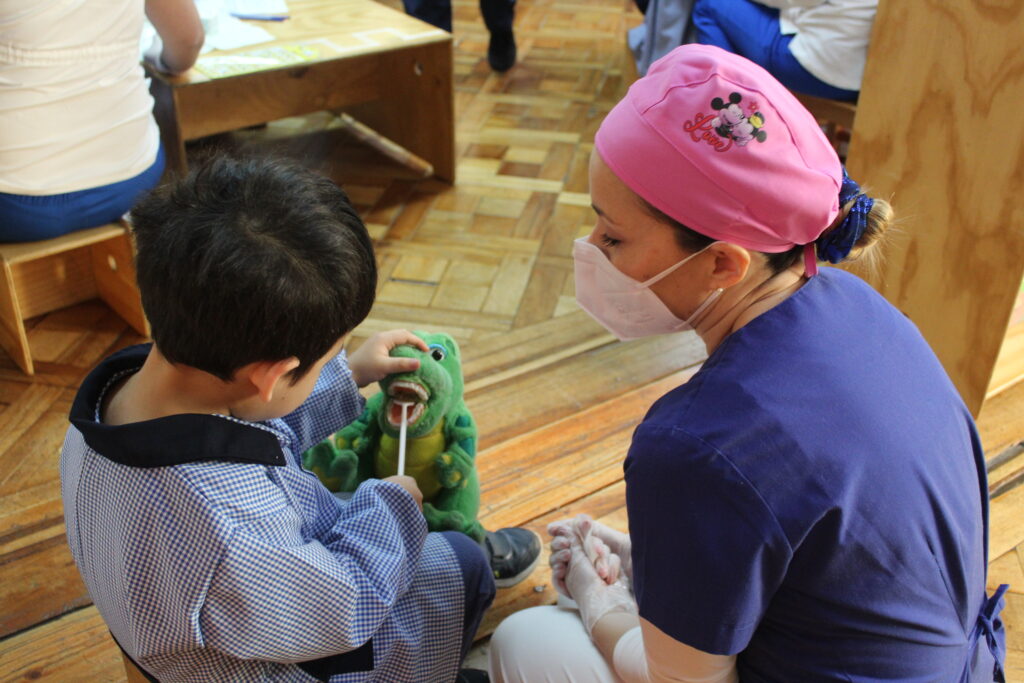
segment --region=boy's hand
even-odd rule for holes
[[[385,478],[381,481],[393,482],[401,486],[410,493],[414,499],[421,512],[423,508],[423,496],[414,478],[409,476],[401,475],[395,475]]]
[[[357,386],[364,387],[390,374],[414,371],[419,368],[419,360],[410,358],[393,358],[389,354],[392,349],[401,345],[411,345],[427,353],[428,347],[424,341],[407,330],[391,330],[375,334],[369,338],[355,351],[349,355],[349,366]]]

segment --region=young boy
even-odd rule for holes
[[[350,331],[368,315],[376,288],[376,266],[369,235],[342,191],[328,180],[282,162],[215,158],[195,169],[179,183],[159,188],[133,211],[139,286],[155,344],[130,347],[108,358],[86,378],[75,400],[60,465],[68,542],[90,594],[119,646],[146,672],[159,681],[453,681],[459,666],[495,590],[490,562],[477,544],[459,532],[427,533],[415,480],[399,476],[366,482],[343,504],[301,466],[300,453],[360,414],[364,403],[356,390],[393,372],[415,369],[419,361],[387,355],[398,344],[426,345],[409,332],[398,330],[374,335],[347,359],[342,349]]]

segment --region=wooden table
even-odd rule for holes
[[[184,145],[186,141],[320,110],[342,110],[433,165],[436,176],[447,181],[454,180],[455,153],[452,78],[452,47],[450,34],[371,0],[288,0],[291,18],[281,22],[254,22],[277,38],[271,42],[202,54],[192,70],[176,78],[154,74],[151,90],[156,101],[155,115],[160,127],[169,169],[183,172],[187,167]]]

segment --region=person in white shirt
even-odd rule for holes
[[[147,80],[138,56],[144,18],[149,18],[163,42],[162,53],[153,56],[156,67],[176,75],[192,67],[204,41],[204,33],[193,0],[0,0],[0,242],[34,241],[108,223],[124,215],[140,193],[156,185],[163,172],[164,161]]]
[[[698,42],[717,46],[745,57],[762,66],[792,91],[827,98],[851,101],[857,98],[861,85],[871,31],[878,0],[695,0],[692,15]]]

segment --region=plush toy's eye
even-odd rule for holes
[[[430,352],[431,357],[436,361],[443,361],[446,357],[446,353],[445,348],[439,345],[433,344],[428,347]]]

